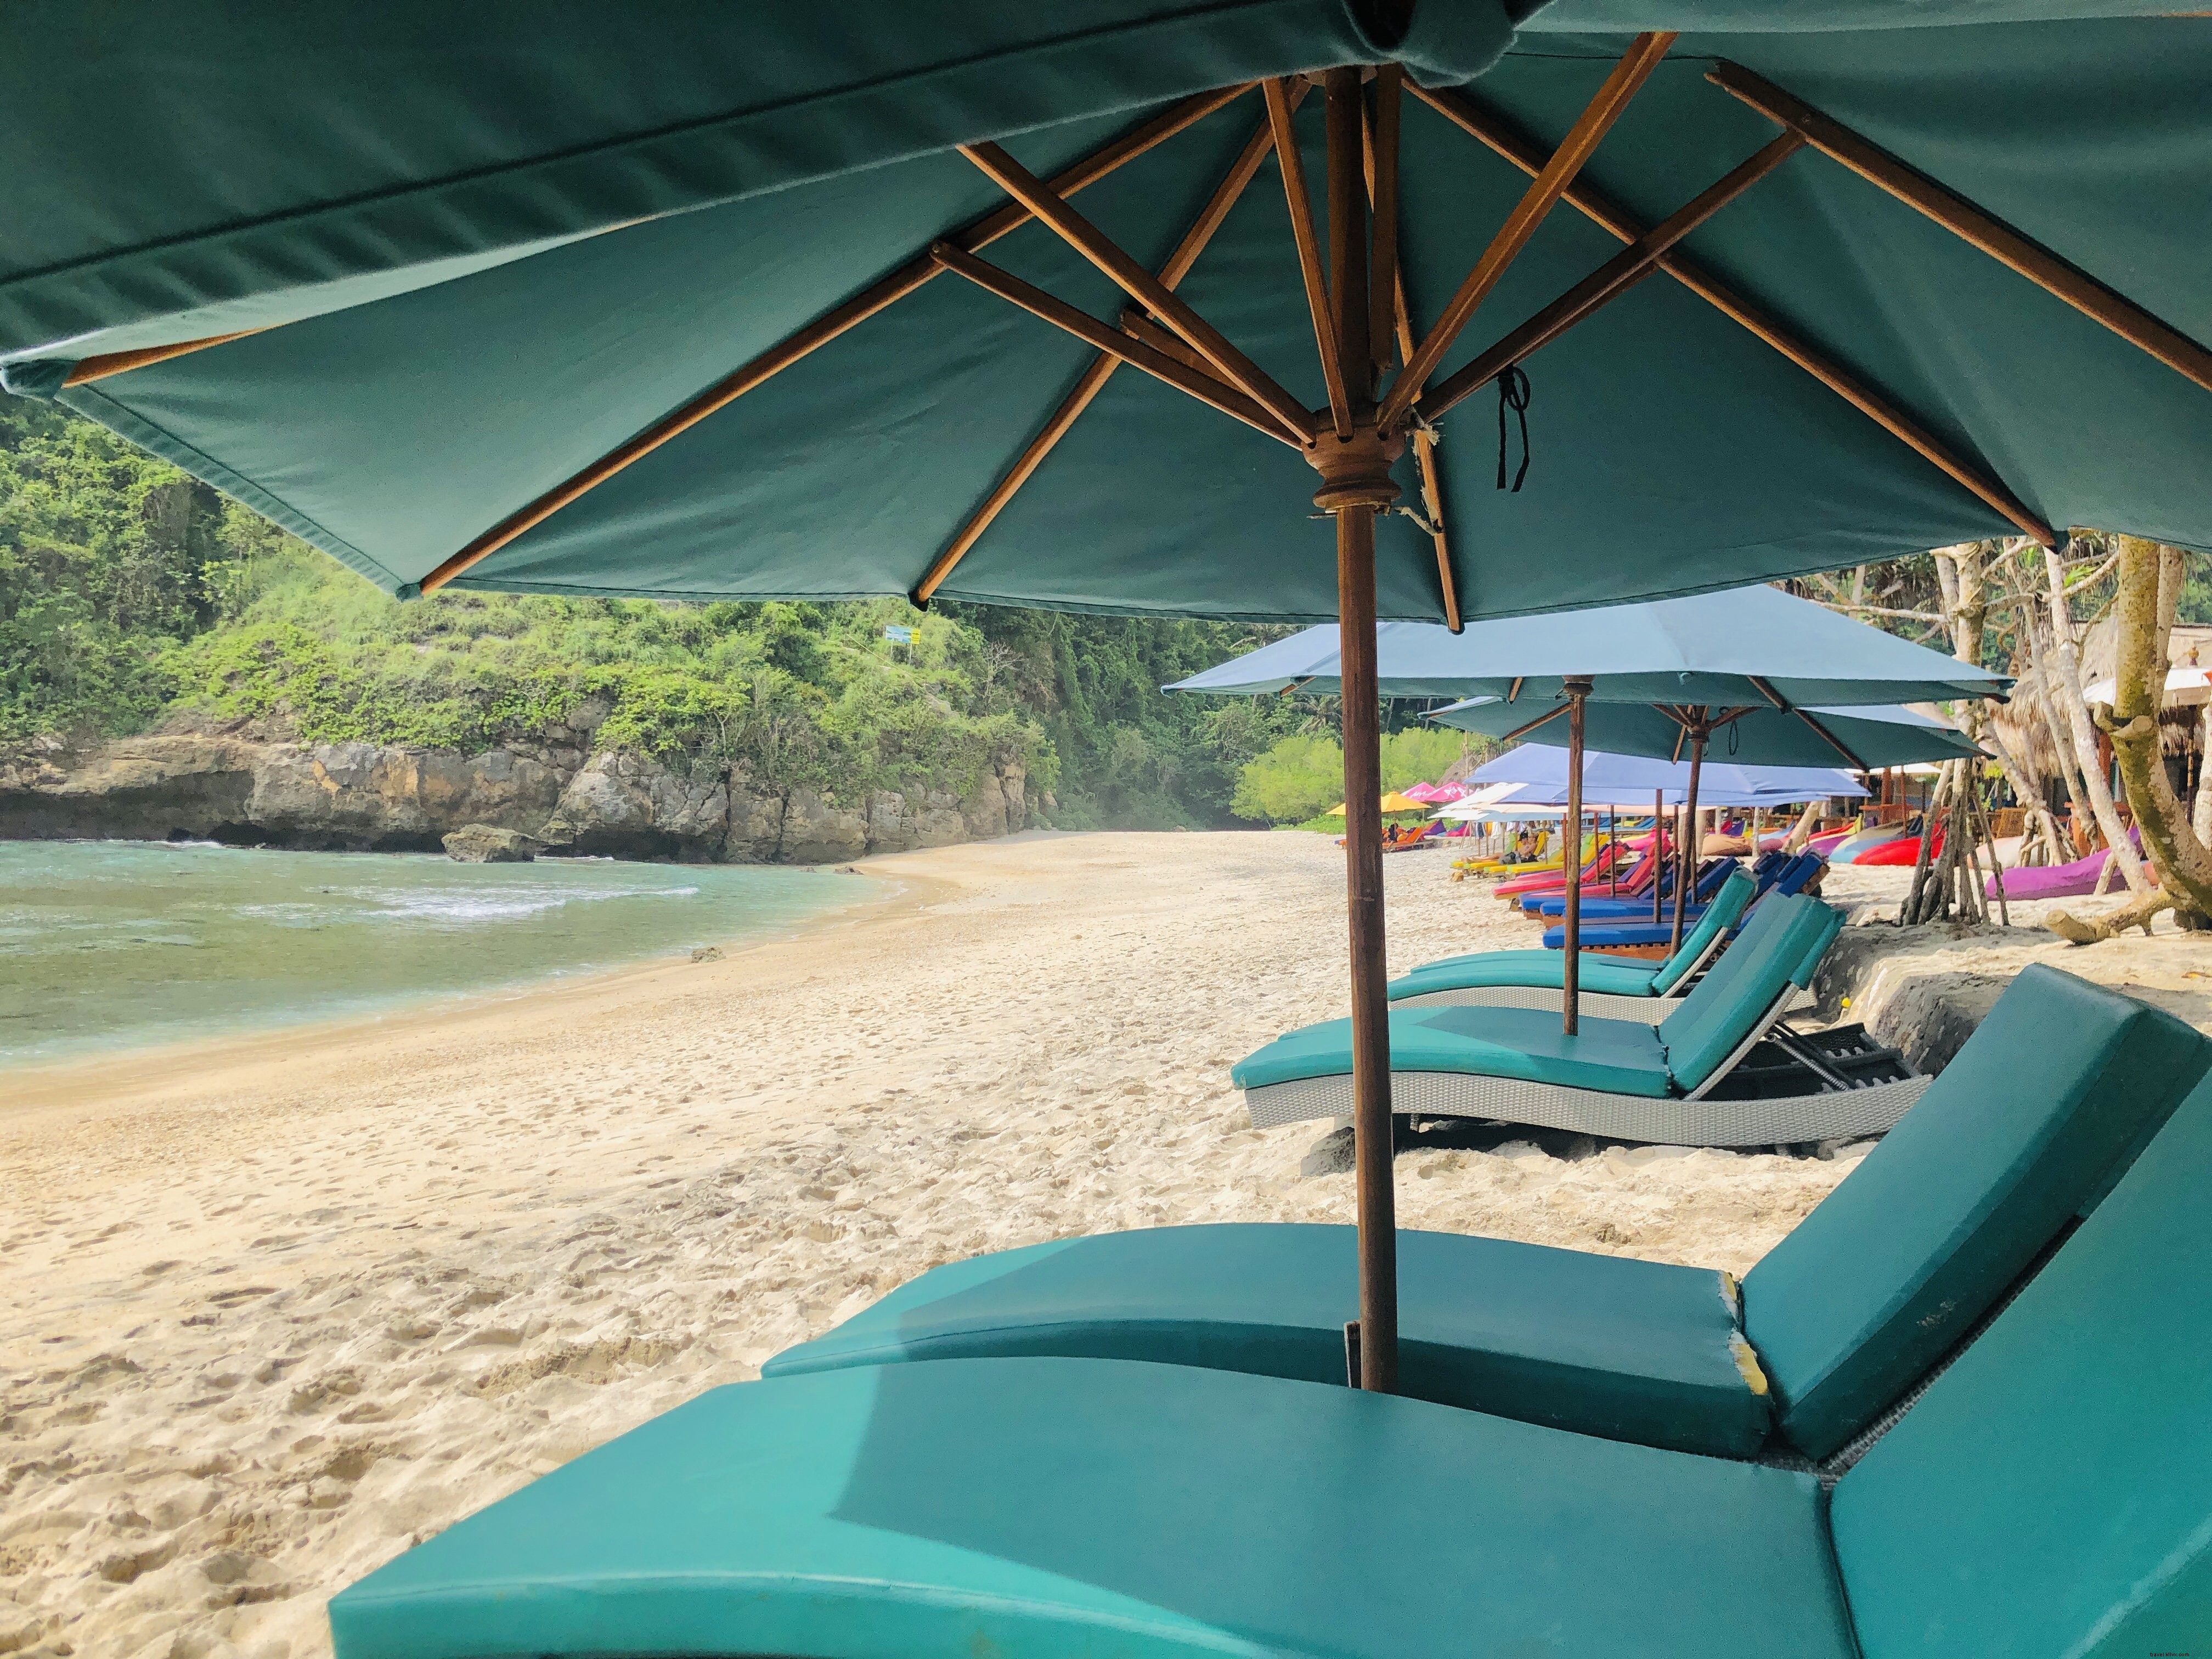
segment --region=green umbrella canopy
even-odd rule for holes
[[[2157,17],[2021,21],[2066,7],[1955,3],[1924,28],[1925,7],[1826,7],[1809,31],[1784,6],[1565,0],[1519,24],[1486,3],[1350,6],[1334,0],[767,8],[400,1],[368,10],[184,0],[153,30],[103,4],[18,7],[0,77],[0,353],[10,386],[48,393],[197,472],[399,592],[495,541],[455,586],[575,594],[827,597],[910,591],[1098,611],[1298,618],[1336,613],[1334,553],[1299,453],[1129,368],[1116,373],[948,574],[939,567],[1095,356],[1091,347],[954,274],[940,274],[507,538],[518,514],[1006,198],[953,144],[997,137],[1030,172],[1050,176],[1205,89],[1328,64],[1396,59],[1424,88],[1403,105],[1401,240],[1412,327],[1423,335],[1529,185],[1501,149],[1539,160],[1561,140],[1643,26],[1685,28],[1438,364],[1441,377],[1487,347],[1784,131],[1754,101],[1808,124],[1817,137],[1686,237],[1667,266],[1520,362],[1532,383],[1526,483],[1499,490],[1498,401],[1488,387],[1443,417],[1431,496],[1408,454],[1395,476],[1444,544],[1404,515],[1380,526],[1379,611],[1393,617],[1475,617],[1708,588],[2021,529],[2088,522],[2212,549],[2212,373],[2193,342],[2210,338],[2212,21]],[[1304,406],[1326,402],[1280,174],[1267,155],[1178,290]],[[1080,191],[1078,208],[1142,264],[1159,266],[1263,123],[1259,94],[1245,92]],[[1109,322],[1127,298],[1043,224],[1026,222],[981,256]],[[1899,198],[1919,174],[1941,184],[1933,208],[1987,242],[1993,220],[2010,267]],[[1316,198],[1323,173],[1319,95],[1291,118]],[[252,330],[238,339],[117,372],[125,354]],[[1877,186],[1859,141],[1918,170]]]
[[[1809,721],[1798,714],[1760,708],[1716,729],[1710,740],[1709,760],[1753,767],[1832,767],[1841,763],[1868,769],[1961,758],[1984,759],[1983,752],[1961,732],[1902,708],[1871,707],[1808,708]],[[1680,722],[1649,705],[1590,702],[1586,709],[1586,740],[1594,751],[1674,761],[1685,754],[1686,734]],[[1530,722],[1545,712],[1541,704],[1507,703],[1503,698],[1477,698],[1432,712],[1429,718],[1449,727],[1497,738],[1523,731],[1534,739],[1555,743],[1565,728],[1565,704],[1559,704],[1556,719],[1530,729]]]

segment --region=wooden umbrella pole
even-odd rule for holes
[[[1563,1033],[1570,1037],[1577,1034],[1582,871],[1579,863],[1586,702],[1593,684],[1587,677],[1567,677],[1563,686],[1570,704],[1566,817],[1570,827],[1563,866],[1567,878],[1564,896]]]
[[[1322,479],[1314,505],[1336,520],[1350,951],[1359,1308],[1352,1348],[1360,1389],[1395,1393],[1397,1382],[1398,1316],[1391,1091],[1380,803],[1380,703],[1376,660],[1376,517],[1400,495],[1389,471],[1405,441],[1383,438],[1375,416],[1373,364],[1368,344],[1371,245],[1362,176],[1362,93],[1359,70],[1340,68],[1326,74],[1329,327],[1321,331],[1322,349],[1335,351],[1352,418],[1350,434],[1340,436],[1332,422],[1320,422],[1306,455]]]
[[[1663,921],[1665,842],[1663,788],[1655,790],[1655,799],[1650,856],[1654,862],[1651,925],[1656,928]]]
[[[1691,761],[1685,808],[1682,873],[1677,885],[1670,939],[1670,955],[1680,951],[1683,937],[1688,892],[1697,878],[1698,831],[1697,816],[1702,761],[1708,734],[1703,723],[1691,727]]]
[[[1392,1115],[1382,836],[1374,553],[1376,514],[1371,508],[1354,507],[1336,514],[1340,595],[1340,671],[1346,836],[1359,1293],[1359,1387],[1395,1393],[1396,1382],[1397,1301]]]

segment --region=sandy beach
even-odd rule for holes
[[[1231,1061],[1285,1029],[1343,1012],[1342,855],[1323,837],[1297,834],[1031,836],[875,860],[882,899],[719,960],[653,964],[514,999],[0,1079],[0,1256],[9,1291],[0,1315],[0,1654],[137,1659],[278,1659],[327,1654],[324,1600],[405,1547],[705,1388],[753,1376],[759,1364],[939,1261],[1055,1237],[1187,1220],[1351,1218],[1350,1176],[1298,1174],[1322,1124],[1253,1132],[1226,1074]],[[1828,1159],[1561,1144],[1407,1153],[1398,1164],[1401,1222],[1745,1271],[1854,1165],[1856,1148]],[[1533,943],[1480,883],[1449,884],[1443,855],[1389,859],[1392,971],[1451,951]]]

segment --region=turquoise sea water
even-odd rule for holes
[[[760,938],[877,895],[878,884],[850,875],[757,866],[691,866],[562,859],[517,865],[463,865],[437,855],[295,853],[156,843],[0,842],[0,1066],[369,1012]]]

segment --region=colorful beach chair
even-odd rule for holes
[[[1650,916],[1653,902],[1648,891],[1640,897],[1631,894],[1617,898],[1601,894],[1583,894],[1582,917],[1586,922]],[[1689,888],[1692,905],[1707,905],[1726,880],[1744,867],[1733,858],[1710,858],[1697,869],[1697,884]],[[1566,909],[1566,894],[1560,890],[1545,894],[1525,894],[1521,908],[1526,915],[1562,915]],[[1674,901],[1674,882],[1670,871],[1660,890],[1670,908]],[[1765,873],[1765,869],[1751,869],[1755,879]]]
[[[1580,931],[1583,951],[1663,948],[1672,941],[1672,914],[1658,924],[1626,918],[1587,920]],[[1753,915],[1769,893],[1778,898],[1800,894],[1819,879],[1827,866],[1820,855],[1808,852],[1769,867],[1768,878],[1753,897]],[[1563,951],[1565,943],[1564,926],[1548,927],[1541,938],[1544,949]],[[1705,906],[1686,906],[1685,927],[1703,920]]]
[[[567,1466],[401,1556],[331,1602],[336,1659],[493,1659],[493,1656],[778,1655],[837,1659],[1298,1654],[1397,1659],[1440,1653],[1636,1655],[1644,1659],[1948,1659],[1960,1652],[2112,1659],[2199,1647],[2212,1610],[2212,1490],[2194,1474],[2212,1463],[2212,1242],[2199,1203],[2212,1152],[2212,1085],[2196,1091],[2045,1267],[1872,1443],[1820,1473],[1689,1455],[1335,1385],[1121,1358],[997,1358],[855,1367],[719,1388]],[[1878,1256],[1894,1252],[1881,1225],[1859,1241]],[[1908,1204],[1882,1215],[1920,1238]]]

